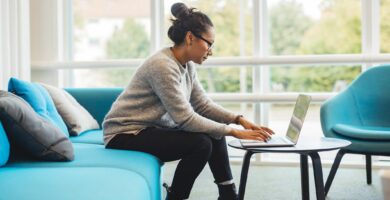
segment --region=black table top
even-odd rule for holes
[[[317,139],[311,140],[300,140],[295,146],[289,147],[243,147],[238,139],[229,142],[228,145],[231,147],[244,150],[249,150],[253,152],[271,152],[294,153],[298,153],[311,152],[316,151],[316,152],[333,150],[345,147],[351,144],[349,141],[340,139],[332,138],[326,138],[322,137]]]

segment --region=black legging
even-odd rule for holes
[[[232,175],[229,162],[225,137],[219,140],[213,138],[206,134],[202,133],[189,132],[175,129],[159,128],[147,128],[137,135],[125,134],[118,134],[107,144],[107,148],[133,150],[149,153],[157,157],[164,162],[180,160],[176,169],[172,182],[171,189],[178,198],[184,199],[188,198],[195,180],[208,162],[216,183],[220,183],[225,181],[232,180]]]

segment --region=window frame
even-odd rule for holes
[[[269,56],[269,37],[267,1],[252,0],[253,6],[253,33],[243,33],[246,34],[254,34],[253,52],[253,56],[224,57],[211,58],[203,64],[207,67],[240,66],[253,66],[253,93],[221,94],[209,94],[211,98],[216,101],[245,102],[256,102],[254,109],[255,116],[254,119],[255,123],[267,124],[268,108],[259,102],[295,102],[295,94],[287,93],[283,93],[273,94],[268,91],[270,70],[269,67],[273,65],[314,65],[337,64],[362,64],[362,72],[371,67],[377,64],[384,63],[390,63],[390,54],[386,54],[380,53],[380,16],[377,14],[380,10],[380,0],[361,0],[362,8],[361,18],[362,28],[362,53],[358,54],[317,55],[277,56]],[[144,59],[130,59],[95,61],[73,61],[72,41],[73,29],[73,23],[72,0],[63,2],[63,12],[59,14],[63,20],[61,28],[64,32],[63,40],[59,41],[64,46],[64,61],[56,62],[36,61],[32,61],[32,71],[47,70],[57,70],[60,75],[61,85],[65,87],[73,87],[72,69],[90,69],[94,68],[127,67],[136,67],[140,65]],[[164,0],[151,0],[151,52],[154,52],[163,47],[165,35],[164,30]],[[334,93],[311,93],[314,101],[320,103],[336,94]],[[257,154],[255,163],[261,163],[261,155]],[[240,37],[241,48],[243,48],[245,37]]]

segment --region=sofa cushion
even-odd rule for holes
[[[74,151],[77,159],[71,162],[43,162],[29,161],[25,159],[21,160],[10,160],[6,166],[15,168],[20,167],[36,167],[40,168],[45,167],[105,167],[125,169],[141,175],[147,181],[152,199],[160,199],[161,195],[161,178],[160,176],[162,163],[154,156],[150,154],[142,152],[125,150],[105,149],[104,145],[74,143]]]
[[[141,175],[131,171],[115,168],[89,167],[61,168],[6,168],[0,168],[0,186],[1,190],[0,199],[29,200],[69,200],[73,199],[92,200],[151,200],[151,195],[149,191],[147,183]]]
[[[4,130],[1,121],[0,124],[0,166],[3,166],[8,160],[10,151],[10,147],[9,142],[7,138],[6,134]]]
[[[41,84],[49,93],[54,102],[55,106],[68,128],[70,135],[76,136],[79,135],[85,131],[93,129],[99,129],[99,126],[97,122],[84,107],[83,107],[67,92],[65,90],[41,83]]]
[[[35,83],[31,83],[17,79],[18,78],[10,78],[8,85],[8,91],[13,93],[21,97],[31,105],[31,106],[39,115],[48,120],[55,125],[67,136],[69,136],[69,134],[66,126],[60,115],[59,115],[51,98],[47,91],[40,85]]]
[[[39,115],[32,109],[30,105],[21,98],[8,92],[0,91],[0,119],[3,123],[4,128],[11,143],[16,145],[15,149],[22,149],[35,157],[43,160],[66,161],[73,160],[73,147],[70,141],[62,132],[62,131],[46,119]]]
[[[65,90],[75,98],[97,121],[101,125],[103,121],[105,116],[110,109],[112,105],[123,90],[123,88],[65,88]]]
[[[353,125],[341,124],[336,124],[332,129],[339,134],[348,137],[357,139],[368,140],[376,140],[381,141],[386,140],[390,140],[390,127],[382,127],[362,126]]]
[[[104,144],[103,139],[103,130],[88,130],[90,131],[83,132],[81,135],[77,136],[71,136],[70,139],[73,143],[81,143],[98,144],[102,145]]]

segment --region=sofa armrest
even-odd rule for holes
[[[65,90],[71,94],[92,116],[96,119],[99,124],[102,124],[104,118],[107,113],[110,109],[113,103],[123,90],[123,88],[65,88]]]

